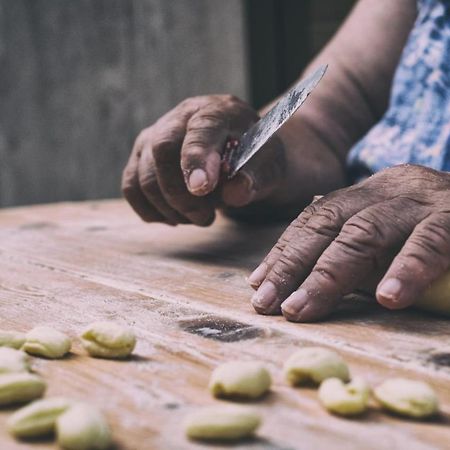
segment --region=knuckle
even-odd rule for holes
[[[224,121],[223,112],[217,111],[212,111],[210,112],[201,112],[192,116],[187,125],[187,131],[190,132],[208,133],[214,130],[219,129],[224,127]]]
[[[188,117],[192,114],[198,111],[208,100],[209,96],[193,96],[185,99],[178,104],[173,110],[168,113],[168,115],[173,116],[177,116]]]
[[[437,243],[441,244],[441,246],[445,248],[449,247],[450,243],[450,219],[448,214],[436,214],[435,216],[431,216],[429,220],[428,220],[423,224],[422,233],[432,239]]]
[[[296,219],[291,223],[290,227],[292,227],[298,230],[299,229],[303,227],[308,221],[316,212],[318,209],[316,204],[312,203],[307,206],[306,207]]]
[[[353,267],[359,264],[376,269],[382,265],[382,259],[389,247],[386,239],[381,227],[376,220],[372,220],[362,214],[360,214],[349,219],[344,225],[332,244],[323,255],[323,259],[318,267],[321,270],[327,270],[333,273],[333,264],[344,259]]]
[[[278,255],[282,253],[287,243],[285,239],[282,236],[278,241],[273,247],[271,251],[268,256],[270,256],[270,254],[274,254],[274,253]]]
[[[366,245],[348,238],[347,236],[343,236],[339,235],[335,240],[332,248],[330,248],[329,253],[336,254],[335,261],[339,261],[344,256],[347,261],[358,261],[370,259],[372,258],[372,252],[368,252],[368,248]]]
[[[140,131],[140,132],[136,138],[134,144],[135,147],[140,147],[144,145],[151,137],[152,127],[148,127]]]
[[[152,145],[153,147],[169,145],[174,143],[178,139],[180,134],[178,130],[178,123],[169,121],[164,124],[153,131],[152,136]]]
[[[386,240],[382,225],[378,223],[379,219],[374,214],[367,212],[362,212],[349,219],[344,225],[340,233],[340,239],[349,242],[354,242],[363,246],[383,246]]]
[[[139,133],[134,142],[132,150],[132,155],[136,155],[138,159],[141,155],[142,151],[144,147],[151,139],[151,130],[150,128],[146,128]]]
[[[191,97],[189,97],[183,100],[178,104],[178,108],[183,109],[189,109],[194,105],[198,103],[199,97],[195,96]]]
[[[357,286],[362,274],[364,273],[366,269],[371,269],[375,261],[370,256],[368,259],[366,254],[358,254],[356,258],[353,253],[351,258],[345,258],[346,263],[341,265],[342,255],[337,254],[343,250],[337,246],[332,246],[318,260],[311,273],[311,283],[321,287],[324,291],[331,295],[337,295],[341,296],[350,293]],[[362,256],[365,260],[360,260]]]
[[[404,274],[406,273],[417,280],[425,275],[432,266],[432,271],[439,270],[444,270],[446,267],[438,261],[433,261],[431,264],[431,258],[427,254],[422,252],[420,248],[411,246],[408,248],[404,248],[403,252],[396,257],[395,264]]]
[[[121,191],[124,196],[128,199],[129,197],[133,196],[137,188],[136,183],[135,170],[133,170],[128,166],[126,166],[122,173],[121,184]]]
[[[221,96],[221,104],[223,105],[223,109],[234,112],[238,112],[251,115],[252,119],[257,113],[245,102],[239,98],[235,96],[230,94],[225,95]]]
[[[298,278],[299,274],[305,270],[304,260],[298,252],[294,249],[290,247],[286,247],[280,255],[277,262],[272,269],[272,273],[277,282],[282,285],[287,283]]]
[[[157,180],[156,175],[153,171],[146,171],[145,173],[141,173],[139,176],[139,183],[141,187],[141,188],[144,192],[149,193],[155,192],[158,188],[158,184]]]
[[[282,235],[276,243],[272,249],[272,252],[281,253],[288,244],[289,239],[288,238],[287,236],[283,235]]]
[[[341,206],[337,203],[326,204],[319,208],[304,225],[305,230],[328,237],[334,238],[341,228],[343,221],[343,211]],[[314,207],[314,204],[309,206]]]
[[[128,200],[129,200],[134,197],[136,191],[136,187],[135,185],[131,183],[129,179],[124,179],[122,182],[121,187],[121,191],[124,197]]]
[[[222,95],[221,96],[221,100],[227,103],[232,104],[239,103],[239,104],[244,102],[239,98],[236,96],[232,94],[224,94]]]
[[[322,261],[318,261],[318,262],[312,271],[312,276],[321,278],[324,281],[336,285],[340,285],[340,280],[339,273],[335,266],[332,262],[327,260],[326,258],[322,258]]]
[[[199,141],[190,140],[184,144],[183,149],[183,158],[196,161],[199,161],[205,158],[206,154],[206,151]]]
[[[190,107],[194,106],[196,107],[200,104],[204,103],[210,100],[213,97],[210,95],[193,95],[195,96],[188,97],[179,103],[179,106]]]
[[[174,149],[174,144],[176,141],[176,136],[171,132],[166,130],[162,130],[155,134],[152,143],[152,153],[154,158],[157,163],[164,163],[172,159],[172,151],[170,151]]]
[[[446,238],[442,233],[442,229],[438,226],[434,225],[428,225],[423,228],[423,233],[415,235],[413,234],[410,239],[410,245],[405,248],[405,256],[411,257],[423,260],[427,264],[438,264],[442,261],[449,261],[450,257],[449,255],[450,247],[449,243],[450,239],[448,234]]]
[[[245,115],[250,122],[257,120],[258,116],[256,112],[249,104],[239,98],[235,96],[230,94],[220,96],[220,102],[222,106],[220,110],[227,110],[234,114],[239,113],[236,115]]]
[[[288,243],[288,239],[282,235],[279,239],[274,245],[264,259],[263,262],[267,264],[271,267],[276,263],[282,253],[284,249]]]

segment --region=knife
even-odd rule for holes
[[[298,109],[305,101],[308,96],[321,80],[327,69],[328,65],[322,65],[309,76],[301,80],[283,96],[269,112],[245,132],[239,140],[228,141],[223,158],[223,163],[228,179],[231,179],[258,151],[270,138]]]

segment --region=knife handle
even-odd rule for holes
[[[233,155],[239,144],[239,140],[235,138],[229,138],[226,143],[225,146],[221,161],[221,173],[224,177],[222,178],[227,179],[232,178],[228,175],[232,171],[231,163]]]

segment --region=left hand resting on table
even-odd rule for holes
[[[312,321],[320,319],[332,312],[342,297],[365,285],[370,278],[377,277],[376,299],[379,303],[390,309],[401,309],[413,304],[429,284],[439,277],[450,266],[450,174],[415,165],[403,165],[387,169],[356,185],[333,192],[310,204],[289,226],[261,264],[248,279],[257,291],[251,301],[257,312],[264,314],[277,314],[281,311],[289,321]]]

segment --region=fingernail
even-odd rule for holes
[[[377,290],[377,294],[391,302],[395,303],[398,302],[402,288],[402,284],[399,279],[392,278],[388,278],[380,284]]]
[[[283,303],[281,307],[284,315],[295,317],[299,315],[304,307],[306,306],[310,299],[309,295],[305,289],[301,288],[291,294]]]
[[[266,276],[267,272],[267,268],[266,264],[263,263],[257,267],[251,274],[247,279],[252,288],[257,289],[261,284]]]
[[[268,309],[277,299],[277,291],[275,285],[270,281],[265,281],[259,288],[252,298],[251,301],[254,307],[264,310]]]
[[[190,175],[188,185],[189,183],[189,189],[192,191],[200,191],[204,189],[208,184],[208,180],[206,172],[202,169],[194,169]]]

